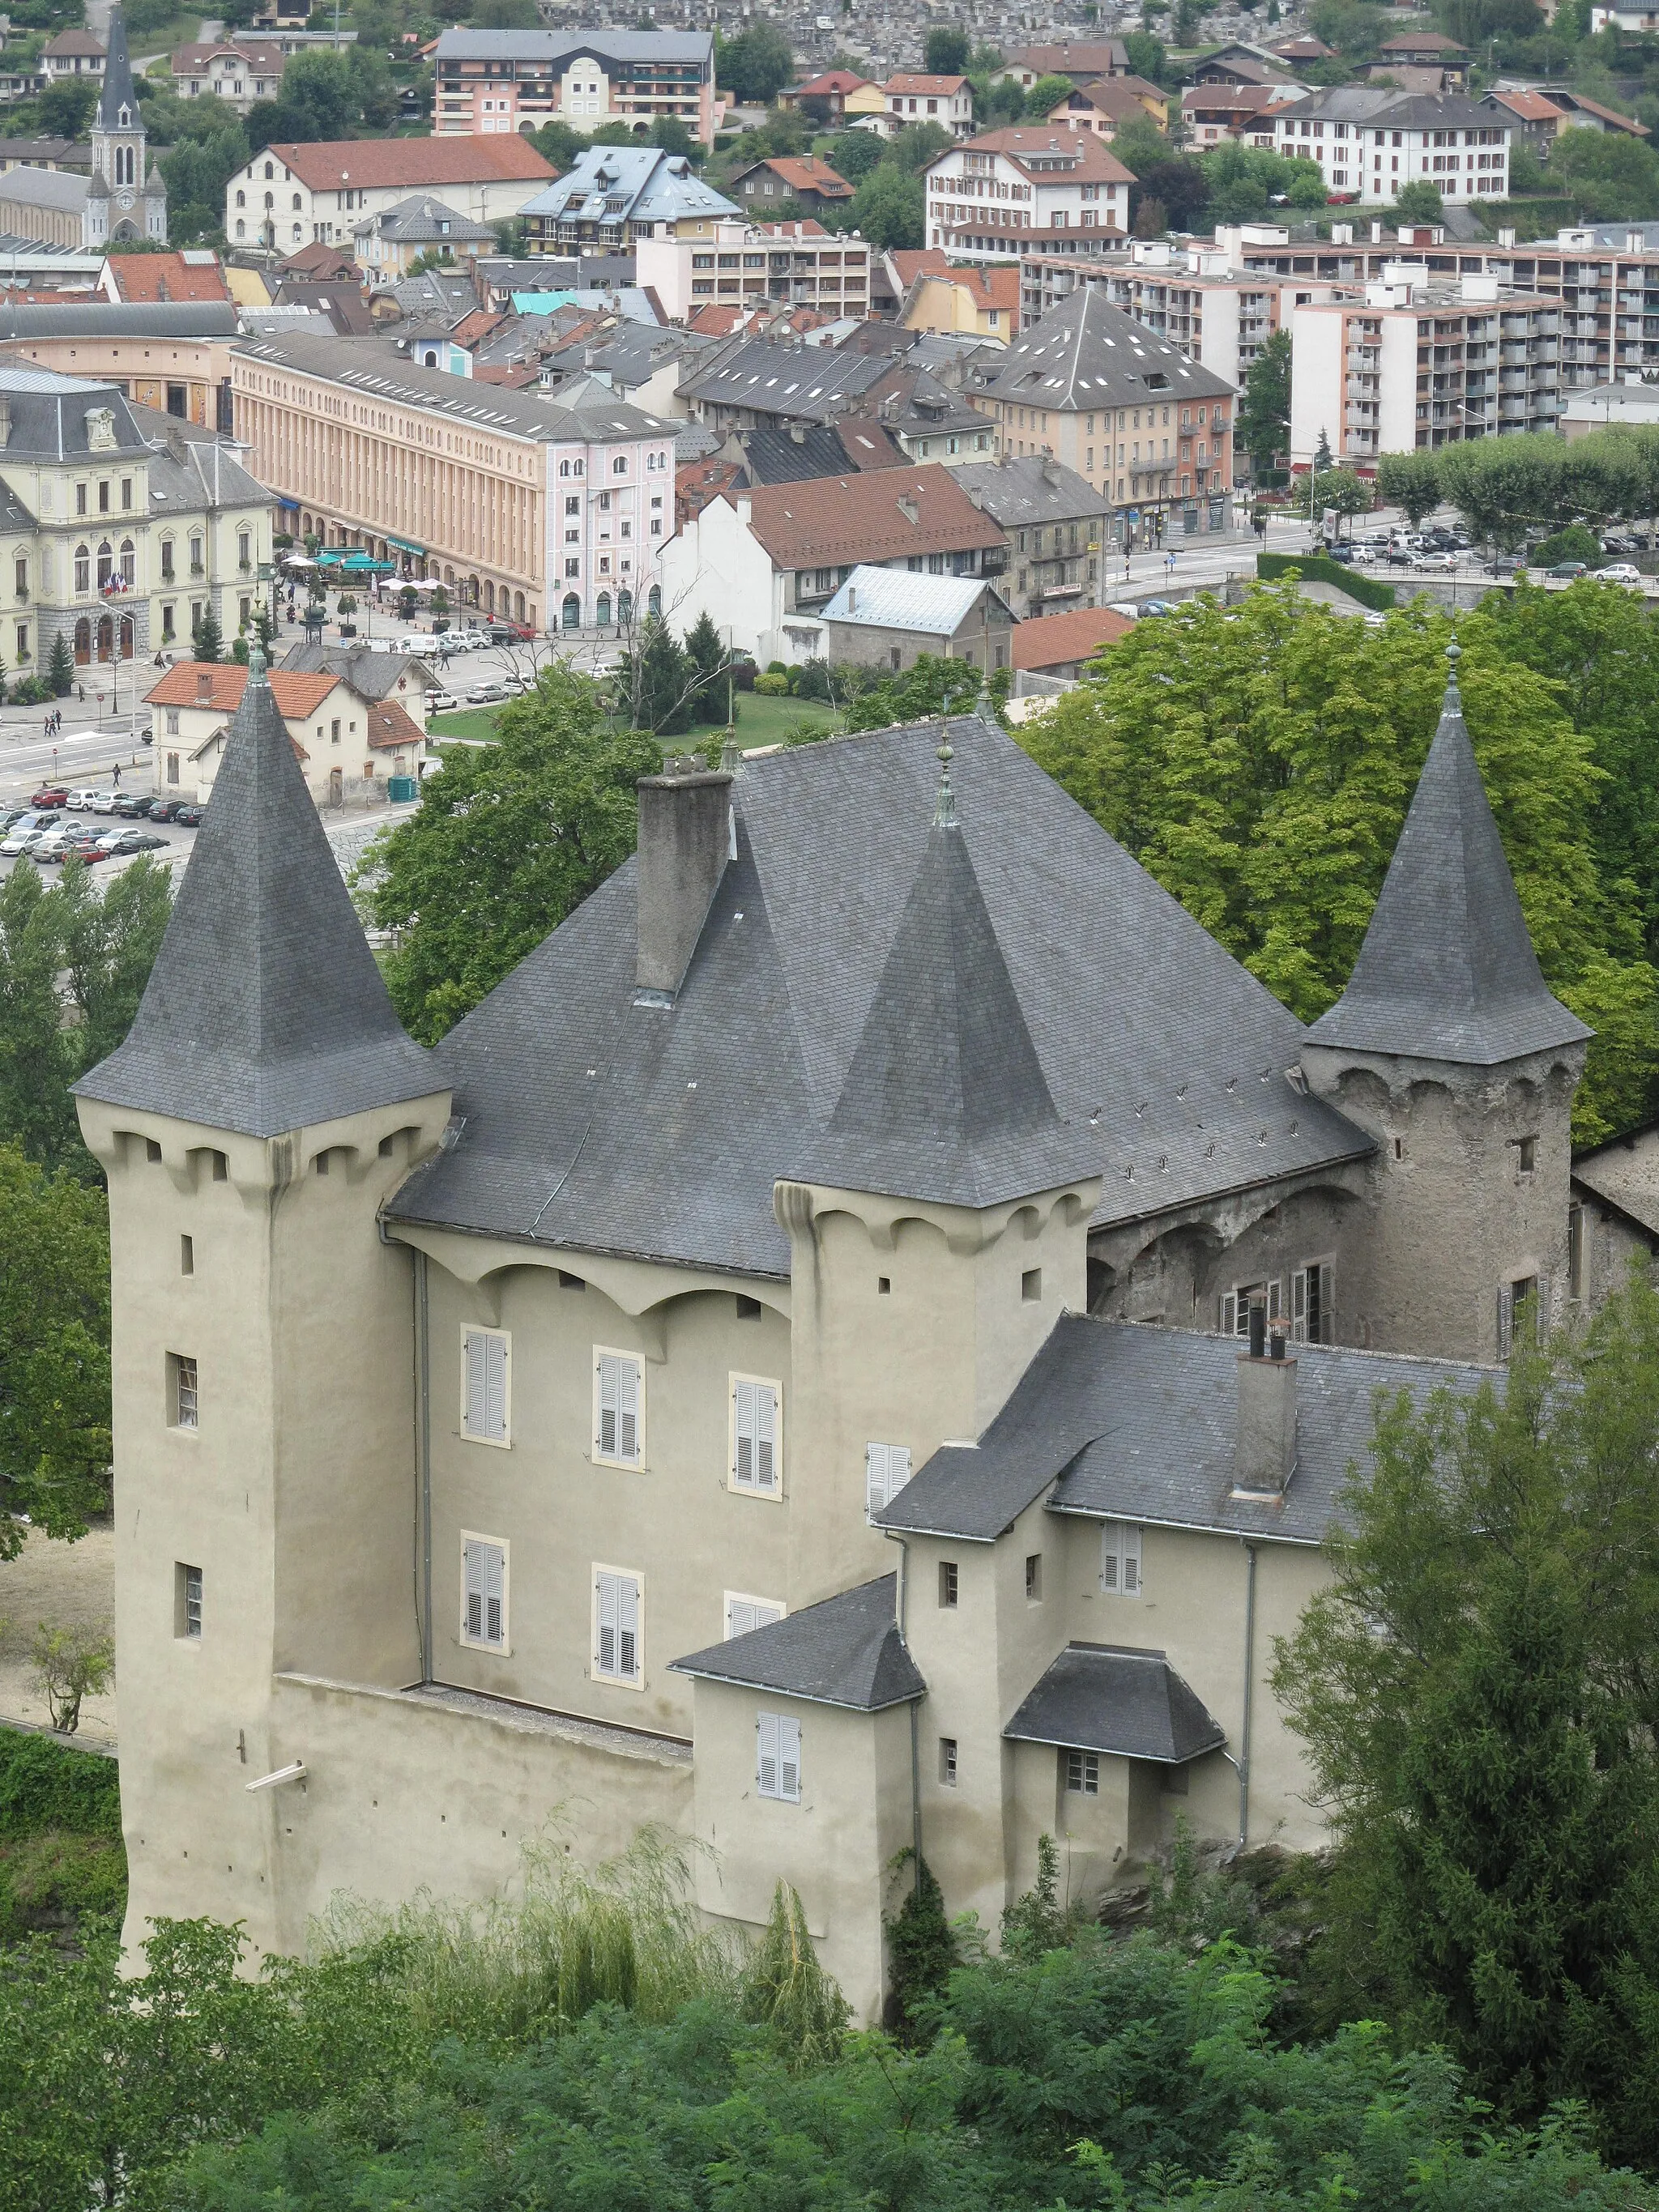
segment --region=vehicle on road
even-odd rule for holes
[[[1547,578],[1573,580],[1583,577],[1589,573],[1586,562],[1570,561],[1556,564],[1545,569],[1543,573]]]
[[[1410,565],[1416,570],[1443,573],[1455,573],[1459,566],[1458,555],[1449,551],[1425,551],[1413,556]]]
[[[467,702],[473,705],[496,703],[506,700],[508,696],[506,685],[501,682],[487,681],[469,690],[465,695]]]
[[[460,702],[456,696],[443,690],[435,690],[428,695],[425,705],[425,712],[428,717],[434,714],[454,711]]]
[[[1510,577],[1516,574],[1525,564],[1516,556],[1499,556],[1483,564],[1482,573],[1497,577]]]
[[[1615,562],[1593,571],[1593,580],[1641,587],[1644,580],[1641,572],[1632,563]]]
[[[36,810],[52,811],[65,809],[68,805],[69,794],[67,790],[55,787],[46,787],[34,793],[29,803]]]

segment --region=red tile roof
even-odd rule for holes
[[[773,157],[754,166],[769,169],[794,192],[811,191],[826,198],[852,198],[854,188],[818,155]]]
[[[952,266],[948,257],[941,249],[893,249],[888,256],[901,286],[907,289],[919,274],[925,273],[949,274]]]
[[[796,87],[793,94],[796,99],[832,96],[838,94],[843,96],[860,88],[868,82],[855,72],[847,70],[833,70]]]
[[[902,72],[891,76],[880,88],[888,95],[949,97],[960,91],[967,83],[966,76]]]
[[[763,487],[728,497],[749,501],[750,532],[780,569],[886,561],[908,556],[994,547],[1005,543],[1002,531],[970,499],[946,467],[926,465],[904,469],[874,469],[854,476]]]
[[[1140,94],[1147,92],[1167,105],[1167,94],[1136,77],[1101,78],[1077,89],[1049,112],[1050,120],[1063,120],[1068,111],[1075,112],[1073,103],[1087,102],[1099,112],[1112,118],[1127,118],[1137,112],[1146,113]]]
[[[217,259],[187,263],[180,251],[145,254],[109,253],[105,264],[122,302],[226,302],[232,298]]]
[[[1007,128],[981,134],[964,143],[969,151],[1000,151],[1024,171],[1048,185],[1074,181],[1135,182],[1133,175],[1093,131],[1047,124]],[[1048,155],[1060,150],[1074,152],[1079,165],[1062,173],[1048,170],[1031,172],[1026,166],[1030,158]]]
[[[187,660],[171,667],[146,696],[147,702],[164,706],[197,708],[230,714],[240,706],[247,676],[246,666],[236,662],[198,663]],[[279,709],[286,720],[312,714],[342,680],[334,673],[271,669],[267,678]]]
[[[1561,119],[1564,111],[1543,94],[1530,89],[1494,92],[1491,96],[1522,120],[1529,122],[1546,122]]]
[[[1134,626],[1129,619],[1105,609],[1086,608],[1021,622],[1015,628],[1012,639],[1012,664],[1015,669],[1038,672],[1047,668],[1069,665],[1091,658],[1098,648],[1115,643]]]
[[[738,305],[707,301],[689,318],[687,328],[696,332],[715,336],[726,336],[745,319],[749,311]]]
[[[301,248],[278,263],[278,268],[284,271],[327,281],[345,278],[359,282],[361,273],[349,255],[333,246],[319,242],[313,242]]]
[[[410,138],[273,144],[266,150],[312,191],[336,190],[349,178],[350,189],[437,188],[481,180],[553,179],[557,173],[525,137],[510,133],[503,136],[462,135]]]
[[[371,749],[404,749],[421,746],[424,742],[424,732],[397,702],[387,700],[372,704],[368,710],[368,742]]]
[[[1571,107],[1589,112],[1619,130],[1637,137],[1650,136],[1648,127],[1630,117],[1575,91],[1571,96]]]

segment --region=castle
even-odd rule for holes
[[[78,1088],[83,1132],[107,1172],[112,1211],[121,1764],[133,1942],[159,1913],[242,1919],[258,1948],[297,1952],[331,1893],[486,1894],[514,1880],[523,1842],[556,1818],[590,1859],[659,1820],[702,1838],[698,1899],[709,1917],[753,1928],[782,1875],[858,2010],[879,2007],[895,1855],[919,1844],[955,1911],[994,1924],[1053,1834],[1070,1897],[1094,1898],[1188,1814],[1200,1837],[1310,1843],[1319,1832],[1299,1752],[1266,1686],[1267,1654],[1316,1588],[1344,1473],[1364,1459],[1375,1389],[1474,1389],[1526,1328],[1592,1297],[1640,1224],[1571,1185],[1568,1115],[1589,1033],[1544,986],[1453,684],[1348,991],[1311,1029],[1287,1013],[990,720],[974,715],[648,778],[639,788],[639,851],[429,1053],[399,1028],[255,656],[206,820],[131,1034]]]
[[[125,27],[118,5],[111,13],[104,80],[91,136],[91,174],[82,217],[83,246],[88,252],[106,252],[141,239],[165,245],[167,234],[167,192],[160,170],[147,168],[147,135],[131,75]]]

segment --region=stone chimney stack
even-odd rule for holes
[[[671,1005],[683,981],[732,849],[731,773],[696,769],[644,778],[638,786],[637,916],[636,987],[645,1003]]]
[[[1286,1357],[1285,1337],[1278,1332],[1267,1339],[1266,1306],[1256,1301],[1249,1310],[1249,1349],[1237,1358],[1238,1397],[1236,1437],[1235,1489],[1238,1492],[1259,1496],[1281,1496],[1295,1468],[1297,1455],[1297,1361]]]

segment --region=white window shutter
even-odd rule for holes
[[[483,1554],[484,1636],[487,1642],[498,1644],[504,1640],[504,1557],[501,1548],[491,1544],[479,1547]]]
[[[757,1717],[757,1787],[762,1796],[775,1797],[779,1794],[779,1716],[763,1712]]]
[[[780,1772],[780,1796],[790,1802],[799,1802],[800,1792],[800,1724],[798,1719],[781,1716],[777,1722]]]
[[[871,1442],[866,1444],[866,1512],[872,1516],[887,1503],[887,1465],[888,1448],[881,1443]]]
[[[636,1461],[639,1455],[638,1434],[639,1370],[637,1362],[623,1358],[617,1363],[619,1370],[619,1442],[617,1456],[629,1461]]]
[[[618,1674],[630,1681],[637,1677],[639,1671],[639,1583],[633,1577],[617,1577],[618,1587]]]
[[[601,1355],[599,1363],[598,1418],[595,1449],[602,1457],[617,1456],[617,1406],[620,1362],[611,1355]]]
[[[465,1340],[465,1376],[466,1430],[471,1436],[482,1437],[487,1433],[487,1386],[486,1376],[488,1338],[483,1332],[468,1331]]]
[[[1319,1309],[1318,1341],[1327,1343],[1334,1342],[1334,1264],[1329,1262],[1320,1263],[1318,1271]]]
[[[1102,1534],[1101,1586],[1103,1592],[1115,1594],[1119,1588],[1119,1562],[1120,1524],[1109,1522],[1103,1524]]]
[[[484,1349],[484,1421],[482,1433],[493,1441],[507,1440],[507,1340],[502,1334],[487,1334],[482,1339]]]
[[[1291,1334],[1293,1341],[1303,1344],[1309,1340],[1308,1322],[1308,1291],[1309,1273],[1308,1269],[1296,1269],[1291,1277],[1292,1290]]]
[[[911,1454],[908,1446],[892,1445],[889,1447],[888,1479],[888,1497],[889,1502],[908,1484],[911,1472]]]
[[[597,1578],[597,1632],[595,1660],[597,1671],[603,1675],[614,1675],[617,1670],[617,1617],[619,1589],[618,1577],[601,1572]]]
[[[483,1633],[483,1547],[470,1541],[465,1545],[465,1573],[466,1620],[466,1633],[469,1638],[482,1640]]]
[[[755,1386],[755,1440],[754,1443],[755,1481],[757,1487],[769,1491],[776,1486],[775,1443],[777,1401],[776,1393],[768,1386]]]
[[[734,1452],[732,1471],[735,1482],[741,1486],[752,1486],[756,1480],[755,1455],[756,1436],[756,1385],[741,1380],[734,1384]]]
[[[1127,1596],[1139,1595],[1141,1585],[1141,1529],[1125,1524],[1122,1530],[1122,1594]]]

